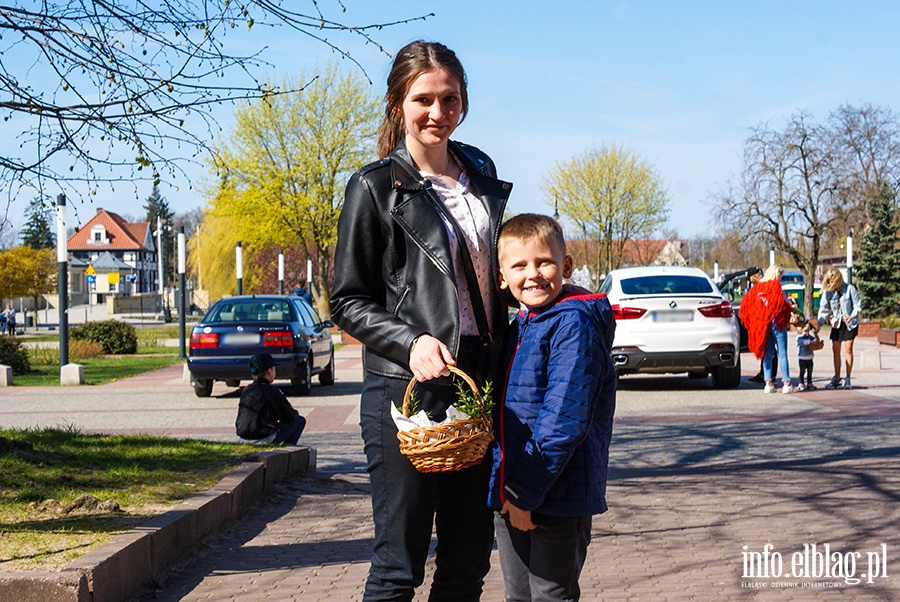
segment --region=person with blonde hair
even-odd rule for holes
[[[832,267],[825,274],[822,281],[822,295],[818,320],[820,325],[828,322],[831,326],[830,340],[832,344],[834,375],[831,381],[826,385],[826,389],[851,388],[851,375],[853,364],[853,351],[854,341],[858,333],[859,318],[861,309],[861,300],[857,290],[851,283],[845,283],[842,273],[837,269]],[[844,350],[845,372],[846,378],[841,382],[841,349],[842,345]]]
[[[782,266],[773,263],[765,272],[761,280],[751,288],[742,300],[739,315],[748,333],[748,347],[758,359],[762,359],[766,393],[774,393],[776,389],[774,383],[774,364],[776,349],[783,382],[782,393],[788,394],[793,392],[790,375],[787,348],[787,333],[793,308],[792,300],[785,294],[780,281],[785,269]]]

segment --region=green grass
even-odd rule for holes
[[[83,434],[73,429],[30,429],[26,430],[0,430],[0,455],[0,474],[4,475],[0,495],[0,570],[54,570],[117,534],[128,530],[195,493],[208,489],[249,456],[267,448],[245,444],[145,436],[115,436]],[[101,502],[117,504],[119,509],[110,508],[64,512],[66,505],[83,496],[91,496]]]
[[[80,360],[76,363],[83,365],[84,385],[96,385],[119,380],[140,374],[176,364],[182,361],[178,358],[177,349],[165,348],[167,354],[136,355],[122,356],[107,356]],[[58,363],[58,350],[53,350],[57,355],[56,363],[48,365],[32,365],[32,372],[22,375],[15,375],[13,382],[14,386],[50,386],[59,384],[60,370]]]

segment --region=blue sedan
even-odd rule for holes
[[[277,379],[289,379],[297,395],[308,395],[311,391],[312,377],[317,375],[321,385],[331,385],[334,381],[334,353],[332,340],[328,328],[334,324],[329,320],[322,321],[310,304],[299,296],[256,295],[228,297],[218,300],[191,331],[188,366],[195,394],[199,397],[210,397],[214,381],[224,381],[229,387],[238,387],[241,381],[250,379],[249,358],[258,353],[270,353],[275,360]]]

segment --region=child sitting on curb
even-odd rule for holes
[[[275,361],[269,353],[255,354],[250,360],[250,371],[254,381],[242,390],[236,422],[236,434],[243,439],[258,443],[266,443],[296,445],[307,421],[292,406],[281,390],[271,384],[276,374]]]

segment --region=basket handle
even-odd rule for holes
[[[477,386],[473,379],[463,371],[453,366],[448,365],[447,367],[450,372],[462,378],[473,391],[477,401],[483,410],[484,406],[482,398]],[[409,399],[415,385],[418,381],[414,376],[410,381],[405,392],[401,412],[404,417],[408,417],[409,409]]]

